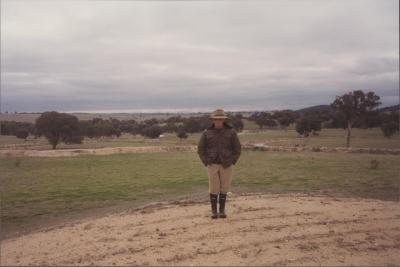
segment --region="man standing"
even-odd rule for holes
[[[202,162],[207,168],[207,172],[209,180],[209,189],[212,213],[211,217],[212,219],[221,218],[226,218],[225,209],[225,203],[228,190],[229,191],[232,173],[232,167],[237,161],[241,153],[241,147],[239,139],[235,130],[230,125],[225,122],[226,117],[223,109],[216,109],[211,115],[212,125],[204,131],[198,144],[198,153]],[[218,194],[219,196],[219,214],[217,210]]]

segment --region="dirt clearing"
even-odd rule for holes
[[[87,219],[77,223],[63,225],[59,227],[14,238],[3,240],[1,246],[1,260],[3,265],[200,265],[368,265],[400,265],[400,206],[398,202],[382,201],[369,199],[343,198],[297,195],[263,195],[254,194],[243,196],[229,195],[227,203],[227,219],[210,220],[209,215],[209,203],[168,203],[141,210],[119,213],[96,219]]]
[[[24,157],[22,156],[31,157],[69,157],[83,155],[107,155],[125,153],[140,153],[169,152],[173,151],[186,152],[193,152],[197,151],[197,146],[141,146],[139,147],[115,147],[107,148],[85,149],[69,149],[47,150],[21,149],[4,149],[0,150],[0,156],[9,157]]]

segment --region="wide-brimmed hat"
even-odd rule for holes
[[[228,118],[225,114],[223,109],[217,109],[213,112],[212,113],[210,117],[210,119],[224,119]]]

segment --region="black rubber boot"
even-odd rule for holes
[[[225,203],[227,194],[220,193],[219,196],[219,212],[218,217],[221,218],[225,218],[227,217],[225,213]]]
[[[214,219],[218,218],[217,208],[217,204],[218,196],[217,194],[210,194],[210,198],[211,206],[212,213],[211,218]]]

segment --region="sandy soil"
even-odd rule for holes
[[[67,157],[83,155],[106,155],[124,153],[165,152],[177,151],[182,152],[197,152],[197,146],[193,145],[181,145],[179,146],[148,146],[126,147],[116,147],[87,149],[66,149],[46,150],[24,149],[0,149],[0,157],[20,157],[24,156],[31,157]],[[317,152],[340,153],[358,153],[383,154],[400,155],[400,149],[388,149],[366,148],[351,148],[337,147],[333,148],[323,147],[297,147],[275,146],[270,146],[263,144],[242,144],[242,150],[260,151],[291,152]]]
[[[400,265],[400,206],[398,202],[393,202],[365,199],[294,195],[253,195],[241,196],[230,195],[227,204],[228,218],[213,220],[209,218],[209,203],[195,203],[185,202],[160,204],[144,209],[113,214],[101,218],[85,220],[10,239],[3,240],[1,246],[2,264],[11,265],[250,265]]]
[[[113,147],[107,148],[85,149],[69,149],[47,150],[20,149],[4,149],[0,150],[0,156],[7,157],[19,157],[23,156],[32,157],[67,157],[83,155],[106,155],[124,153],[132,153],[155,152],[165,152],[174,151],[187,152],[185,151],[193,152],[197,151],[197,146],[185,145],[187,146],[152,146],[130,147]]]

